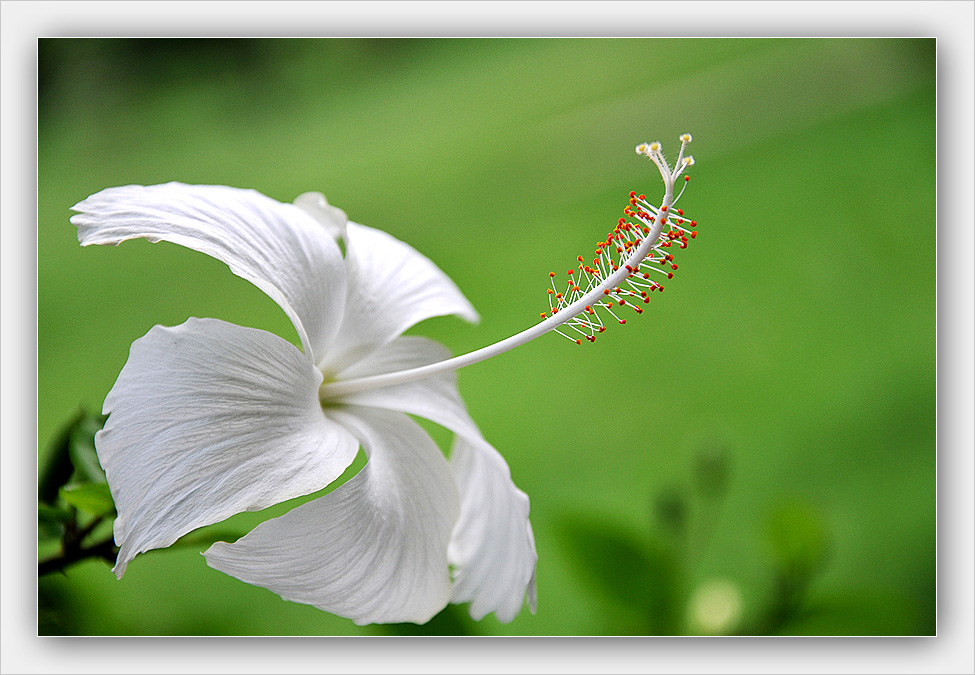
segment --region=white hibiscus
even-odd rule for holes
[[[445,348],[425,338],[400,335],[422,319],[452,313],[474,322],[478,315],[451,280],[426,257],[386,233],[348,221],[320,195],[309,193],[285,205],[249,189],[173,184],[110,188],[73,206],[80,244],[115,244],[134,238],[175,243],[214,256],[274,299],[294,322],[302,350],[273,334],[212,319],[191,319],[175,328],[156,326],[131,346],[129,358],[103,406],[109,417],[95,444],[119,513],[113,529],[120,549],[114,572],[120,578],[137,553],[168,546],[193,529],[324,489],[351,465],[361,445],[367,456],[366,466],[342,487],[263,523],[233,544],[217,542],[205,554],[209,566],[298,602],[353,619],[357,623],[427,621],[451,602],[468,603],[475,620],[493,612],[500,621],[512,621],[527,599],[534,612],[536,558],[527,496],[513,484],[507,464],[470,419],[450,371],[411,382],[331,396],[324,384],[420,366],[450,357]],[[449,461],[409,414],[425,417],[456,433]]]
[[[623,218],[598,246],[591,264],[580,255],[564,286],[554,281],[542,320],[522,333],[453,359],[439,343],[401,333],[424,318],[453,313],[474,322],[478,315],[449,278],[417,251],[383,232],[351,222],[315,192],[284,205],[251,190],[177,184],[110,188],[77,204],[72,219],[82,244],[116,244],[131,238],[169,241],[212,255],[263,290],[284,309],[297,330],[302,350],[269,333],[210,319],[191,319],[175,328],[155,327],[132,345],[129,358],[103,407],[109,419],[94,441],[118,510],[114,536],[120,547],[115,573],[120,577],[137,553],[167,546],[194,529],[323,489],[350,467],[361,445],[368,459],[364,469],[339,488],[260,525],[233,544],[217,542],[205,554],[209,565],[247,582],[361,623],[427,621],[450,602],[467,603],[475,620],[493,612],[500,621],[512,621],[527,600],[534,613],[536,557],[527,496],[513,484],[506,462],[478,431],[457,392],[453,372],[555,330],[576,343],[595,340],[608,323],[626,324],[621,312],[644,313],[641,307],[677,269],[671,247],[686,248],[698,225],[676,206],[675,184],[694,159],[684,154],[691,135],[685,133],[673,168],[665,160],[659,143],[641,144],[635,150],[658,166],[665,194],[655,205],[633,191]],[[449,462],[409,414],[424,417],[455,432]]]

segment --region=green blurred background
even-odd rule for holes
[[[681,271],[645,314],[579,348],[554,334],[458,374],[461,392],[485,435],[506,456],[516,483],[530,495],[538,554],[538,610],[504,626],[491,617],[476,623],[452,606],[425,626],[358,626],[210,570],[193,544],[140,556],[118,582],[103,561],[93,559],[39,579],[39,632],[58,634],[492,634],[507,635],[744,633],[767,634],[933,634],[936,628],[935,41],[929,40],[113,40],[41,39],[39,43],[38,236],[38,451],[43,468],[60,433],[82,409],[97,411],[126,359],[130,343],[154,326],[207,316],[269,330],[295,342],[294,328],[275,304],[212,258],[167,244],[80,249],[69,221],[71,205],[107,186],[179,181],[255,188],[283,202],[317,189],[359,222],[385,229],[428,255],[452,277],[483,315],[477,328],[446,317],[413,328],[461,353],[503,338],[533,323],[547,304],[548,271],[569,267],[615,224],[631,190],[656,195],[660,176],[632,152],[637,142],[660,140],[673,156],[680,132],[692,132],[696,163],[683,205],[702,233],[680,257]],[[213,527],[239,534],[284,506]]]

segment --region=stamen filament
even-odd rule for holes
[[[578,279],[573,269],[568,271],[568,284],[564,292],[564,300],[571,300],[570,304],[552,303],[552,296],[561,293],[551,273],[553,290],[549,292],[550,315],[528,329],[495,343],[469,353],[423,366],[354,379],[325,382],[320,386],[319,397],[323,402],[353,393],[402,384],[453,371],[485,360],[520,346],[553,330],[575,343],[581,341],[557,329],[565,324],[590,341],[605,328],[594,310],[599,308],[613,316],[620,323],[625,323],[604,300],[612,300],[612,304],[628,305],[647,296],[619,288],[623,283],[654,289],[654,282],[634,284],[633,279],[649,277],[643,270],[665,271],[649,266],[650,262],[662,264],[673,256],[647,259],[659,243],[664,224],[673,227],[671,209],[674,202],[674,180],[689,163],[682,150],[691,137],[682,138],[680,161],[672,173],[656,144],[638,146],[637,152],[650,158],[659,169],[665,184],[665,193],[658,209],[646,203],[641,194],[640,203],[648,207],[652,217],[633,227],[648,226],[649,230],[636,245],[627,245],[629,256],[617,265],[605,249],[616,244],[611,239],[599,246],[593,268],[586,268],[580,260]],[[589,330],[583,331],[570,321],[584,313],[593,319],[584,324]],[[592,277],[583,292],[580,285],[589,269]],[[638,299],[624,302],[624,296]],[[635,306],[638,313],[643,311]]]

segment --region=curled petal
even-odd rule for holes
[[[255,191],[228,187],[169,183],[150,186],[133,185],[106,189],[71,207],[79,213],[70,219],[78,228],[78,237],[82,245],[115,244],[134,238],[143,238],[153,242],[164,240],[202,252],[226,263],[235,274],[253,283],[281,306],[295,326],[306,354],[313,359],[325,352],[341,321],[346,295],[346,271],[338,245],[323,226],[298,206],[278,202]]]
[[[405,243],[380,230],[349,222],[347,226],[347,247],[345,259],[349,282],[344,320],[333,348],[318,364],[323,370],[337,372],[400,335],[408,328],[422,320],[436,316],[456,314],[472,322],[478,321],[478,314],[452,281],[430,260]]]
[[[359,444],[347,430],[326,418],[316,397],[322,374],[289,342],[269,333],[214,320],[191,319],[175,328],[155,327],[133,343],[128,360],[103,406],[110,418],[94,440],[119,513],[115,523],[115,537],[120,549],[115,571],[120,578],[130,560],[141,552],[170,545],[187,532],[246,510],[255,510],[324,488],[352,464]]]
[[[447,554],[449,536],[458,515],[458,493],[444,458],[429,436],[404,414],[349,406],[335,410],[335,418],[361,440],[369,460],[361,472],[331,493],[300,506],[281,517],[264,522],[234,544],[217,542],[205,554],[209,566],[247,582],[264,587],[291,601],[314,605],[320,609],[353,619],[357,624],[399,622],[425,623],[449,603],[450,589]]]
[[[501,622],[511,622],[520,611],[527,597],[531,611],[536,611],[535,572],[537,557],[529,516],[529,497],[512,482],[509,468],[501,455],[485,440],[469,415],[457,389],[454,374],[427,377],[411,383],[366,391],[342,397],[345,402],[400,411],[424,417],[457,433],[449,463],[461,497],[461,514],[452,535],[449,551],[450,562],[455,568],[452,603],[471,602],[470,613],[477,621],[492,611]],[[436,342],[420,337],[401,337],[342,373],[343,377],[360,377],[423,365],[450,357],[448,351]]]
[[[454,530],[448,554],[455,570],[452,603],[471,602],[470,615],[477,621],[492,611],[502,623],[509,623],[519,614],[526,598],[532,614],[537,609],[535,574],[537,558],[529,515],[529,498],[513,484],[507,464],[498,452],[484,441],[471,441],[463,436],[456,436],[449,463],[461,495],[461,515]]]
[[[321,224],[333,239],[344,239],[346,235],[346,224],[348,220],[346,213],[340,209],[329,204],[323,194],[319,192],[307,192],[300,195],[294,200],[294,204],[305,211]]]

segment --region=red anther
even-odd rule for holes
[[[636,192],[631,190],[630,195],[631,198],[636,196]]]
[[[664,291],[664,287],[661,285],[657,286],[662,293]]]
[[[551,277],[549,278],[554,278],[555,274],[554,272],[550,272],[549,276]]]
[[[595,341],[595,336],[586,336],[586,339],[592,343]]]
[[[655,218],[651,216],[649,219],[649,222],[655,222]]]
[[[613,302],[611,301],[609,301],[606,306],[608,307],[606,308],[611,308],[613,306]]]
[[[572,275],[574,274],[574,270],[570,269],[571,270],[567,270],[567,274],[571,276]]]
[[[697,231],[693,231],[689,234],[692,239],[696,238],[697,234]]]
[[[623,225],[626,222],[624,218],[620,218],[618,222],[619,225]]]
[[[634,271],[632,267],[628,264],[626,264],[625,267],[629,272],[633,272]]]
[[[631,206],[632,205],[635,206],[636,204],[637,203],[635,198],[631,198],[629,202]]]
[[[555,299],[561,299],[563,298],[563,294],[561,293],[557,293],[555,297],[557,298]]]
[[[552,311],[553,315],[558,313],[559,309],[557,308],[552,309]]]
[[[677,223],[678,225],[682,225],[685,222],[683,218],[678,218]]]
[[[604,295],[609,295],[610,293],[610,291],[608,289],[604,289]]]
[[[579,286],[575,285],[572,288],[573,291],[578,291],[580,290]]]
[[[678,265],[676,264],[672,264],[671,266],[673,270],[677,270],[678,269]]]
[[[684,214],[683,210],[679,208],[678,207],[677,212],[680,216],[683,216]]]
[[[650,230],[648,227],[643,227],[642,230],[643,234],[649,234]]]
[[[577,260],[580,262],[584,261],[583,260],[583,258],[580,254],[580,256],[577,256]]]
[[[626,320],[624,319],[620,319],[618,323],[622,325],[626,323]]]
[[[690,180],[690,176],[685,176],[684,181],[685,179],[685,183],[686,182]]]
[[[581,345],[581,341],[580,339],[576,339],[575,341],[577,345]]]
[[[644,201],[646,200],[646,196],[645,194],[641,194],[640,196],[639,194],[639,199]]]
[[[619,301],[619,303],[621,306],[626,304],[626,303],[625,299],[621,298]]]
[[[551,295],[552,293],[553,295],[553,290],[548,288],[547,293]]]
[[[664,257],[668,260],[673,262],[674,258],[673,254],[668,254]]]
[[[541,312],[540,315],[541,318],[546,318],[546,314],[545,312]]]
[[[690,226],[692,227],[696,227],[697,225],[696,221],[692,221],[694,220],[690,221]]]
[[[641,314],[643,313],[643,309],[638,307],[634,307],[635,311],[639,314]]]
[[[665,205],[662,205],[660,210],[663,211],[667,211],[668,209],[669,208]]]
[[[668,279],[672,279],[674,275],[673,274],[672,272],[668,272],[667,277],[668,275]]]
[[[648,297],[647,296],[644,300],[645,303],[649,303],[650,302],[650,298]],[[543,315],[544,317],[544,314]]]
[[[649,279],[650,277],[651,276],[647,273],[643,273],[643,278],[645,279]]]
[[[686,242],[682,242],[680,245],[680,248],[683,249],[687,247],[687,243]]]
[[[606,330],[605,326],[600,326],[598,330],[598,332],[602,333],[603,332]]]

